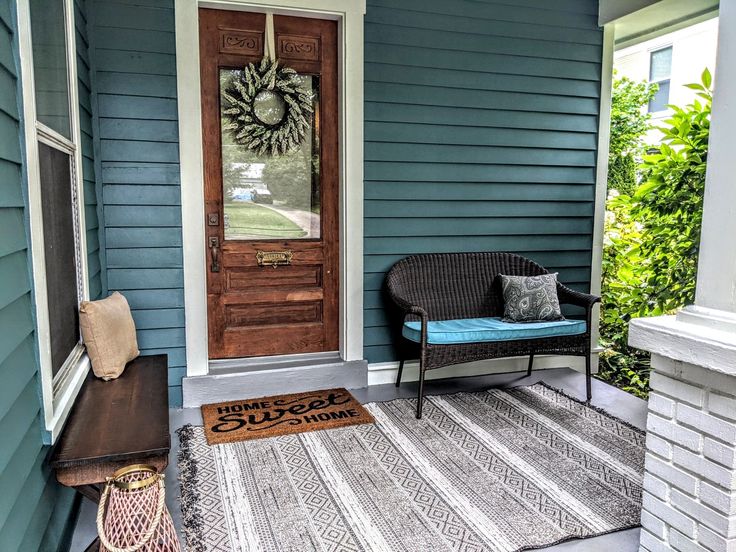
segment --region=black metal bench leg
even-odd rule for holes
[[[531,376],[532,372],[534,356],[534,353],[531,353],[529,359],[527,375],[527,377]]]
[[[590,353],[585,356],[586,364],[586,393],[587,401],[590,402],[592,398],[591,375],[591,357]]]
[[[425,371],[420,364],[419,386],[417,407],[416,416],[417,419],[421,419],[422,415],[423,398],[424,386],[425,375]]]
[[[404,361],[402,358],[400,361],[397,377],[395,384],[396,388],[400,386],[401,379],[404,366]]]

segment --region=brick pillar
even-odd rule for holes
[[[641,552],[678,551],[736,552],[736,246],[736,187],[733,182],[736,164],[731,136],[736,120],[736,1],[721,2],[715,82],[697,283],[696,304],[684,308],[678,315],[635,320],[630,324],[629,341],[632,346],[652,352],[652,391],[649,403],[641,541]]]
[[[651,391],[648,409],[645,473],[640,552],[681,551],[736,552],[736,335],[678,321],[675,317],[634,320],[630,332],[631,345],[652,351]]]

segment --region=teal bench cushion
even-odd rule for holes
[[[578,320],[568,320],[541,322],[513,323],[504,322],[499,317],[460,319],[428,322],[428,344],[453,344],[531,339],[581,334],[586,331],[586,322]],[[402,331],[403,336],[412,341],[421,342],[421,321],[409,321],[404,324]]]

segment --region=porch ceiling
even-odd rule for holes
[[[616,49],[624,48],[677,30],[717,16],[719,7],[719,0],[601,0],[599,12],[599,25],[615,24],[616,42]]]

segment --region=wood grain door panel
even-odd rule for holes
[[[322,303],[321,299],[309,301],[291,301],[278,305],[255,303],[249,305],[237,304],[226,307],[227,328],[240,328],[256,326],[279,326],[297,324],[320,324],[322,320]]]
[[[319,169],[312,174],[312,186],[318,178],[318,192],[312,194],[320,203],[306,215],[319,217],[319,231],[302,233],[309,239],[301,239],[294,230],[290,238],[259,238],[246,231],[233,237],[232,225],[249,227],[247,216],[244,223],[239,214],[263,209],[253,200],[242,210],[234,210],[232,192],[224,192],[223,155],[226,147],[230,159],[237,150],[231,142],[225,146],[221,124],[221,71],[226,76],[250,63],[259,63],[264,52],[266,18],[264,14],[201,8],[199,12],[204,164],[206,240],[208,267],[207,283],[209,347],[210,358],[232,358],[338,350],[339,246],[339,164],[337,60],[337,27],[334,21],[274,15],[275,43],[280,64],[290,66],[319,88],[310,144],[314,144]],[[292,251],[291,265],[275,267],[259,266],[256,255],[260,252]],[[276,198],[267,208],[288,218],[294,208]],[[225,205],[239,217],[226,217]],[[217,251],[210,247],[212,238],[217,240]],[[211,270],[216,255],[219,271]],[[249,182],[243,186],[262,186]]]
[[[231,346],[245,341],[249,342],[251,347],[259,351],[259,356],[267,356],[302,353],[306,350],[310,352],[318,351],[323,341],[323,324],[316,323],[299,325],[297,332],[293,324],[286,324],[278,326],[258,326],[247,328],[236,328],[228,327],[225,331],[224,342]]]
[[[226,292],[237,292],[288,287],[289,288],[322,288],[322,265],[316,265],[292,266],[281,267],[270,271],[265,270],[261,267],[253,268],[236,268],[227,270]]]

